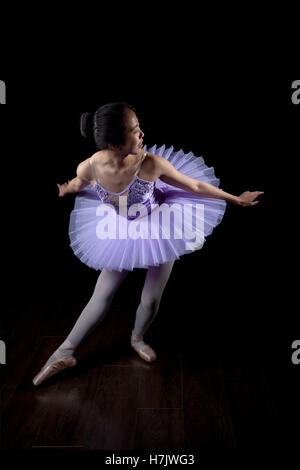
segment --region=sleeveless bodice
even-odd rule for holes
[[[125,196],[127,197],[127,208],[134,204],[141,204],[145,205],[149,213],[151,210],[151,204],[159,204],[161,200],[161,193],[155,186],[155,181],[149,181],[139,178],[137,174],[140,170],[142,164],[148,152],[144,152],[144,155],[132,180],[123,191],[116,193],[107,190],[98,182],[92,160],[90,157],[90,163],[95,181],[95,185],[94,188],[99,198],[102,203],[110,204],[119,212],[120,197]]]

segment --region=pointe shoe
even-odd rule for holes
[[[143,336],[139,336],[133,335],[131,337],[131,345],[133,348],[142,359],[147,362],[152,362],[157,359],[156,353],[154,351],[150,346],[146,344],[145,346],[138,346],[137,343],[141,341],[143,341]]]
[[[77,365],[77,361],[75,357],[71,356],[65,356],[49,364],[44,366],[40,371],[33,379],[32,381],[35,386],[42,384],[43,382],[47,380],[52,376],[61,371],[67,368],[76,366]]]

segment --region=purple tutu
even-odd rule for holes
[[[89,185],[76,196],[74,208],[70,215],[69,235],[73,252],[86,265],[96,270],[132,270],[136,268],[146,268],[163,264],[199,249],[203,246],[205,239],[222,220],[226,207],[225,200],[204,197],[164,183],[159,178],[152,182],[141,179],[136,174],[127,187],[121,193],[113,193],[104,189],[97,180],[95,186]],[[213,167],[207,168],[202,157],[196,157],[191,151],[187,155],[181,150],[175,153],[172,147],[167,149],[163,146],[157,149],[156,145],[148,150],[144,145],[143,150],[166,158],[177,170],[193,178],[198,179],[218,187],[220,182],[215,176]]]

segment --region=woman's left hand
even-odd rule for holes
[[[261,191],[256,191],[252,192],[248,191],[244,191],[237,199],[237,204],[244,207],[257,205],[260,202],[254,200],[260,195],[265,193]]]

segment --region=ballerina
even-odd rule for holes
[[[78,165],[75,178],[63,184],[57,184],[60,197],[77,192],[74,208],[70,215],[69,234],[71,247],[75,255],[89,267],[101,271],[92,296],[65,340],[51,356],[33,380],[33,385],[39,385],[55,374],[69,367],[73,367],[78,363],[74,353],[79,344],[104,319],[118,288],[129,272],[136,268],[148,269],[129,343],[143,361],[152,362],[158,357],[155,352],[144,340],[144,336],[157,314],[162,296],[174,264],[180,257],[203,247],[205,239],[222,220],[228,202],[244,207],[254,206],[260,203],[257,199],[264,191],[246,191],[236,196],[219,189],[219,180],[215,177],[214,169],[206,166],[202,157],[197,157],[191,152],[185,155],[182,150],[175,152],[173,148],[153,147],[148,150],[143,141],[144,135],[134,108],[127,103],[119,102],[103,105],[94,113],[84,113],[81,117],[81,132],[84,137],[91,138],[96,146],[96,152]]]

